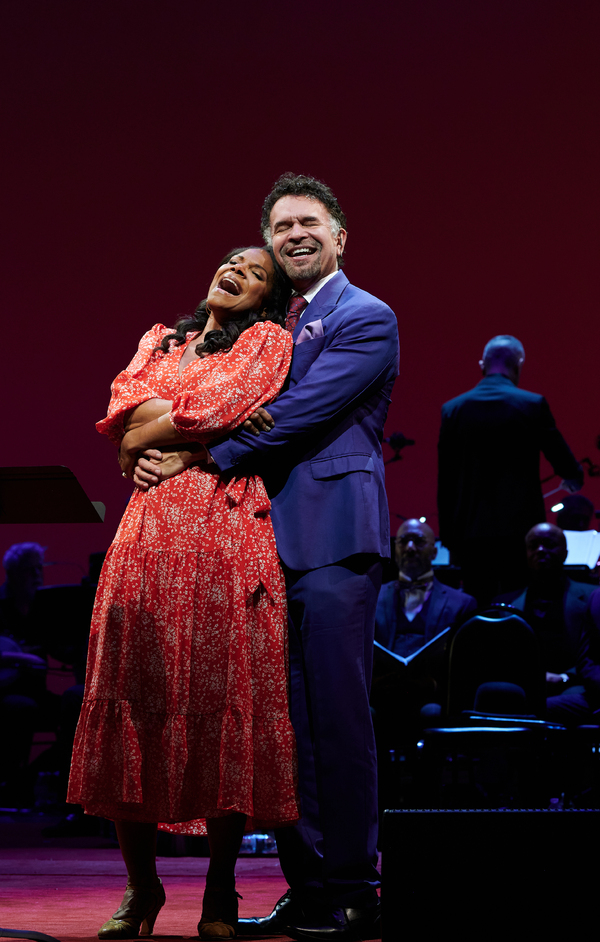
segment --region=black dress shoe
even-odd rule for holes
[[[285,934],[287,925],[301,920],[307,917],[300,904],[292,899],[292,891],[288,890],[277,902],[273,910],[268,916],[262,917],[238,918],[238,935],[256,935]]]
[[[317,922],[308,921],[296,924],[289,924],[285,927],[285,931],[292,939],[316,942],[359,942],[381,938],[380,902],[375,905],[367,908],[343,908],[337,909]]]

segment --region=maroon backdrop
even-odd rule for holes
[[[545,394],[576,456],[598,459],[597,348],[600,123],[598,115],[600,6],[596,0],[405,0],[354,5],[338,0],[309,4],[229,2],[221,7],[195,0],[4,0],[0,6],[0,69],[5,92],[3,165],[5,270],[3,285],[4,465],[63,464],[74,470],[90,497],[108,505],[103,525],[5,526],[0,533],[0,553],[16,540],[37,539],[48,546],[47,583],[79,580],[90,552],[108,547],[131,487],[120,476],[113,447],[93,427],[106,410],[110,380],[128,361],[142,332],[157,320],[168,324],[202,298],[221,254],[235,244],[256,241],[261,201],[278,174],[289,169],[318,176],[331,184],[350,220],[346,271],[352,281],[387,301],[398,314],[403,362],[387,427],[417,440],[387,472],[391,515],[425,514],[435,527],[436,443],[441,403],[477,382],[477,363],[485,340],[502,331],[517,334],[528,352],[522,385]],[[584,492],[600,506],[600,479],[587,479]]]

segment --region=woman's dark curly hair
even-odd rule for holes
[[[235,256],[243,253],[252,248],[258,248],[268,253],[273,263],[274,271],[270,293],[260,309],[245,312],[237,319],[226,322],[220,330],[213,330],[206,334],[203,342],[196,347],[197,355],[213,353],[230,349],[243,331],[262,320],[270,320],[282,326],[284,325],[286,308],[292,289],[292,284],[276,261],[271,246],[247,246],[230,251],[219,264],[219,267],[227,263]],[[156,349],[169,353],[171,339],[177,347],[185,342],[187,333],[193,331],[200,333],[204,330],[210,313],[207,306],[207,300],[203,299],[192,314],[181,317],[174,326],[173,333],[166,335]]]

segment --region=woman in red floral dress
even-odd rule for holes
[[[96,426],[120,447],[119,459],[124,475],[132,477],[139,452],[159,448],[172,453],[172,469],[179,470],[177,449],[199,450],[197,463],[146,490],[135,489],[102,570],[92,619],[85,698],[75,741],[68,797],[90,813],[114,819],[128,874],[128,886],[121,907],[99,932],[99,938],[126,938],[151,932],[165,895],[154,864],[157,826],[182,834],[208,832],[211,857],[199,931],[202,939],[234,937],[237,914],[234,867],[245,827],[293,824],[299,816],[295,786],[295,745],[287,704],[285,587],[275,547],[265,487],[259,477],[221,477],[202,445],[243,423],[256,408],[279,394],[291,360],[291,335],[280,327],[284,289],[269,250],[249,247],[226,257],[194,317],[180,322],[173,331],[157,324],[143,337],[131,365],[114,380],[108,416]]]

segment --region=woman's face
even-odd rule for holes
[[[233,256],[230,261],[222,265],[217,271],[210,287],[207,299],[210,309],[217,318],[229,319],[250,310],[262,311],[270,292],[274,273],[273,265],[270,255],[262,249],[248,248]]]

